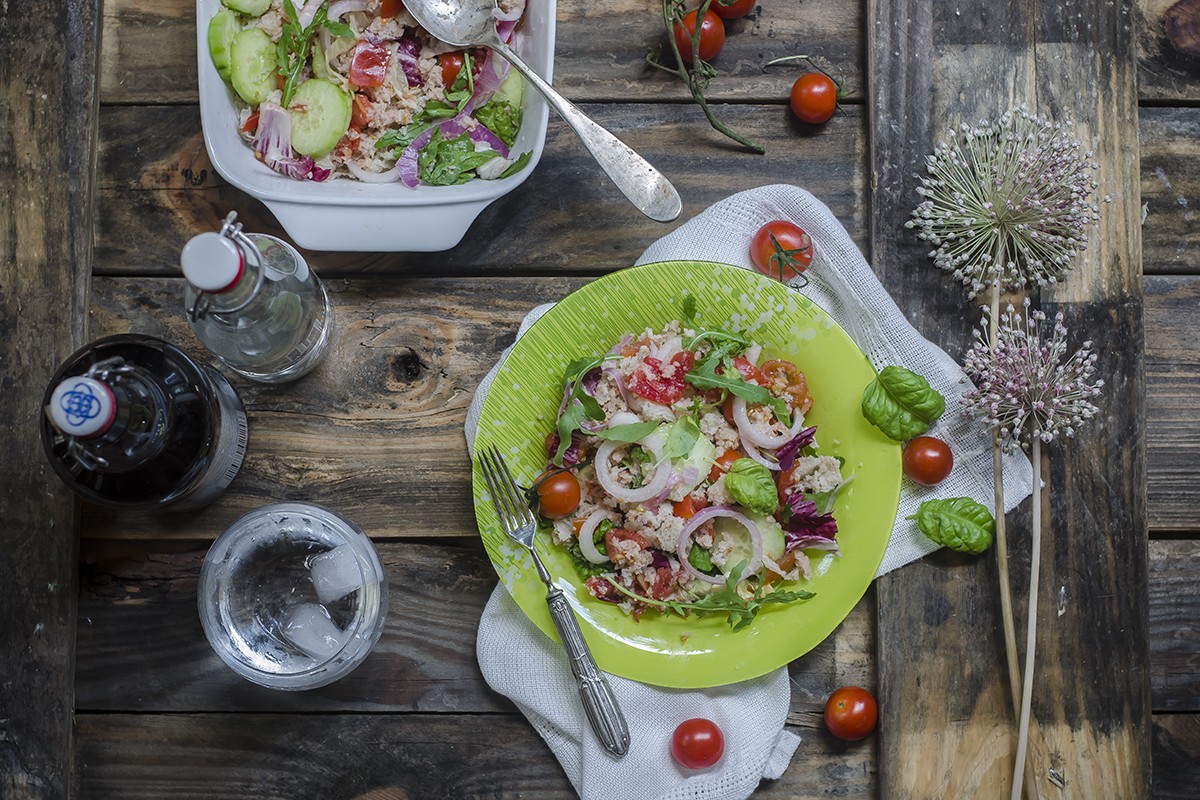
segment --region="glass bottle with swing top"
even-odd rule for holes
[[[236,222],[236,212],[229,213],[219,232],[205,232],[188,241],[181,254],[181,265],[188,284],[185,296],[189,322],[198,339],[227,366],[248,378],[267,383],[280,383],[297,379],[315,368],[330,344],[334,312],[325,288],[301,256],[290,244],[270,235],[242,232],[242,225]]]

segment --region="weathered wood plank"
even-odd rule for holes
[[[860,5],[830,0],[807,0],[803,5],[764,2],[743,19],[726,22],[726,45],[712,63],[719,71],[706,96],[719,101],[786,103],[791,84],[802,70],[796,66],[763,67],[774,58],[802,54],[821,58],[844,83],[853,100],[862,96],[862,21]],[[580,0],[559,0],[557,5],[555,87],[576,102],[683,100],[690,98],[679,79],[646,66],[646,51],[666,44],[661,0],[621,0],[600,5]],[[103,48],[99,75],[102,101],[107,104],[176,104],[197,102],[195,4],[189,0],[113,0],[104,7]]]
[[[189,715],[122,715],[82,714],[79,718],[80,797],[128,800],[259,798],[263,800],[303,800],[333,797],[361,800],[488,797],[497,799],[558,800],[575,794],[537,733],[518,715]],[[870,749],[862,745],[847,747],[813,731],[797,728],[805,740],[785,775],[777,781],[764,782],[753,796],[758,800],[802,800],[829,797],[832,786],[839,798],[873,798]],[[672,768],[665,742],[645,745],[663,747],[663,769]]]
[[[179,543],[183,549],[173,552],[158,542],[85,542],[76,679],[76,707],[81,711],[194,712],[356,712],[488,713],[513,710],[513,706],[488,689],[477,667],[475,649],[478,622],[497,578],[476,536],[436,542],[380,542],[376,545],[388,575],[391,609],[380,644],[356,671],[331,686],[304,693],[276,692],[249,684],[226,667],[210,649],[197,619],[195,589],[205,549],[194,542]],[[848,682],[873,688],[872,596],[866,596],[830,639],[789,667],[794,687],[790,717],[797,723],[821,710],[830,690]]]
[[[901,225],[916,201],[914,170],[947,129],[1025,102],[1047,115],[1074,117],[1086,149],[1095,150],[1103,193],[1113,195],[1083,265],[1055,296],[1082,337],[1104,329],[1123,346],[1102,348],[1100,370],[1107,382],[1101,418],[1115,421],[1053,454],[1046,530],[1039,649],[1031,759],[1039,786],[1050,793],[1049,767],[1067,775],[1079,796],[1145,797],[1149,790],[1149,698],[1145,642],[1145,533],[1141,356],[1142,334],[1138,221],[1136,105],[1129,4],[1015,2],[1000,10],[989,4],[936,3],[931,14],[925,3],[877,1],[868,5],[872,120],[873,209],[871,241],[877,270],[920,329],[938,332],[955,353],[966,339],[951,319],[975,320],[964,311],[960,289],[943,279],[931,286],[932,267],[913,237],[901,237]],[[963,564],[946,555],[880,580],[879,663],[883,717],[880,769],[883,796],[923,797],[934,779],[950,797],[1007,786],[1013,755],[1015,726],[997,621],[996,580],[992,558]],[[1028,517],[1010,516],[1015,592],[1025,589]],[[931,701],[921,687],[930,684],[955,688]],[[1061,588],[1069,602],[1056,620],[1054,602]],[[938,624],[922,625],[935,612]],[[1086,535],[1099,528],[1106,537]]]
[[[1152,704],[1155,711],[1200,712],[1200,589],[1197,578],[1200,574],[1200,540],[1157,540],[1149,542],[1149,632],[1152,687]],[[1155,773],[1160,768],[1156,762]]]
[[[76,515],[72,494],[51,471],[40,444],[40,409],[47,380],[62,359],[83,343],[87,330],[87,292],[91,253],[91,200],[96,142],[97,98],[93,78],[98,55],[99,1],[63,4],[13,3],[0,7],[0,366],[0,417],[5,423],[5,471],[0,486],[0,519],[4,520],[4,559],[0,566],[0,605],[4,610],[0,641],[0,796],[16,799],[66,797],[72,782],[72,677],[75,633]]]
[[[1200,273],[1200,108],[1144,108],[1140,110],[1140,129],[1141,193],[1145,217],[1143,228],[1143,267],[1146,274],[1165,273]]]
[[[1167,715],[1155,715],[1153,723],[1153,757],[1154,761],[1153,796],[1156,800],[1190,800],[1196,796],[1196,788],[1200,783],[1200,714],[1171,714]]]
[[[419,275],[510,274],[516,272],[597,274],[632,264],[646,246],[675,226],[653,222],[636,211],[603,174],[562,123],[553,119],[543,160],[527,182],[485,210],[460,244],[448,252],[427,254],[305,253],[318,273],[391,272]],[[285,236],[266,207],[229,186],[212,169],[203,146],[196,106],[105,108],[101,116],[96,268],[100,273],[177,275],[179,249],[195,233],[216,228],[229,209],[236,209],[248,229]],[[684,220],[739,189],[780,182],[801,183],[823,199],[861,243],[865,230],[865,116],[853,106],[819,131],[801,133],[788,121],[784,107],[726,106],[721,113],[768,146],[766,156],[735,152],[707,127],[699,110],[689,105],[596,106],[584,109],[642,153],[674,182],[684,201]],[[130,170],[130,163],[145,164],[145,169]]]
[[[1200,100],[1200,61],[1181,53],[1168,41],[1163,14],[1179,0],[1138,0],[1137,38],[1138,50],[1138,88],[1141,99],[1164,102],[1185,102],[1194,103]]]
[[[1147,442],[1147,504],[1151,530],[1195,531],[1200,525],[1200,492],[1195,491],[1200,482],[1200,319],[1200,279],[1182,276],[1147,276],[1145,280],[1145,350]]]

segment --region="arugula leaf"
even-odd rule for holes
[[[509,103],[493,100],[476,109],[473,113],[476,119],[494,133],[509,147],[513,147],[521,122],[521,111]]]
[[[677,421],[672,427],[671,431],[663,450],[663,459],[683,458],[689,454],[699,438],[701,431],[692,417],[686,416]]]
[[[594,435],[598,438],[626,443],[634,443],[644,438],[657,429],[661,422],[647,422],[633,423],[615,426],[597,431]]]
[[[469,135],[465,133],[452,140],[443,140],[440,130],[434,133],[429,142],[419,153],[418,158],[421,179],[431,185],[445,186],[464,183],[474,176],[474,170],[480,165],[499,156],[494,150],[476,151]]]
[[[446,90],[446,99],[456,105],[456,114],[461,112],[474,92],[473,75],[473,60],[469,50],[463,50],[463,64],[451,87]]]
[[[330,20],[326,19],[322,25],[329,33],[338,38],[355,38],[356,34],[351,27],[338,21]]]
[[[900,366],[889,366],[884,368],[863,392],[861,407],[863,417],[893,440],[903,442],[923,433],[941,416],[945,409],[945,399],[920,375]]]
[[[686,326],[694,329],[696,326],[697,302],[694,295],[689,295],[684,298],[682,306],[682,320]]]
[[[699,389],[721,388],[750,402],[770,406],[780,422],[786,426],[791,427],[791,418],[785,401],[772,395],[766,388],[749,383],[734,369],[726,369],[724,374],[716,374],[714,360],[710,358],[684,376],[684,380]]]
[[[297,11],[292,0],[283,0],[282,6],[286,20],[281,26],[281,32],[276,52],[281,74],[286,78],[282,90],[281,104],[285,109],[289,106],[298,85],[311,50],[314,36],[320,27],[329,27],[328,12],[329,0],[324,0],[318,8],[308,27],[301,28]],[[340,23],[332,23],[335,27],[340,26],[348,31],[348,36],[353,36],[353,31]]]
[[[500,174],[499,178],[506,178],[519,172],[528,164],[532,156],[532,151],[526,151],[518,156],[509,167],[508,167]]]
[[[609,583],[621,593],[645,604],[686,617],[691,610],[701,615],[725,613],[733,631],[740,631],[750,624],[764,606],[772,604],[785,604],[815,597],[814,593],[804,590],[775,590],[768,592],[761,584],[753,590],[750,598],[743,598],[736,589],[747,562],[743,559],[728,573],[724,588],[715,591],[694,602],[656,600],[635,593],[608,578]]]
[[[993,539],[994,518],[986,507],[967,497],[922,501],[915,516],[918,527],[922,533],[934,541],[953,550],[979,555],[991,546]]]
[[[605,416],[603,409],[596,400],[583,391],[583,380],[586,374],[609,358],[584,357],[572,361],[567,367],[563,380],[564,392],[569,390],[566,407],[555,424],[560,438],[558,447],[551,461],[557,466],[562,466],[562,459],[571,442],[573,432],[581,429],[583,420],[603,420]]]
[[[749,342],[743,337],[735,333],[719,330],[704,330],[699,332],[684,345],[684,349],[694,350],[699,343],[705,340],[709,340],[715,343],[723,343],[734,345],[720,354],[721,356],[739,354],[749,347]],[[717,355],[715,351],[709,354],[708,358],[710,359]],[[694,300],[694,296],[687,299]],[[685,301],[685,314],[686,312],[686,299]]]

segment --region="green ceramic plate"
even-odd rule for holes
[[[545,437],[552,428],[561,398],[561,380],[566,364],[578,357],[604,353],[625,334],[660,327],[681,315],[685,296],[694,295],[701,326],[743,331],[764,345],[764,355],[795,361],[808,378],[815,405],[808,419],[817,426],[821,453],[840,455],[853,480],[840,494],[835,510],[842,558],[813,553],[814,576],[805,587],[817,594],[812,600],[764,609],[749,627],[733,633],[723,616],[682,618],[648,613],[637,623],[615,606],[591,598],[565,552],[539,536],[539,552],[576,611],[585,637],[600,667],[610,673],[651,684],[683,688],[715,687],[762,675],[802,655],[824,640],[856,605],[874,577],[892,530],[900,489],[900,448],[863,419],[859,409],[862,391],[876,374],[866,357],[826,313],[802,295],[757,274],[727,265],[683,261],[658,263],[618,271],[589,284],[555,305],[521,337],[503,364],[483,407],[475,447],[498,446],[520,483],[530,485],[545,465]],[[499,526],[477,467],[472,478],[476,513],[483,540],[497,573],[524,612],[547,636],[557,638],[540,583],[527,553],[509,541]]]

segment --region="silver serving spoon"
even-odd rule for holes
[[[682,207],[680,196],[671,183],[641,156],[583,113],[534,71],[498,37],[493,12],[496,0],[405,0],[405,9],[434,37],[455,47],[486,46],[508,60],[542,95],[575,132],[609,177],[629,200],[649,218],[662,222],[674,221],[680,215]]]

